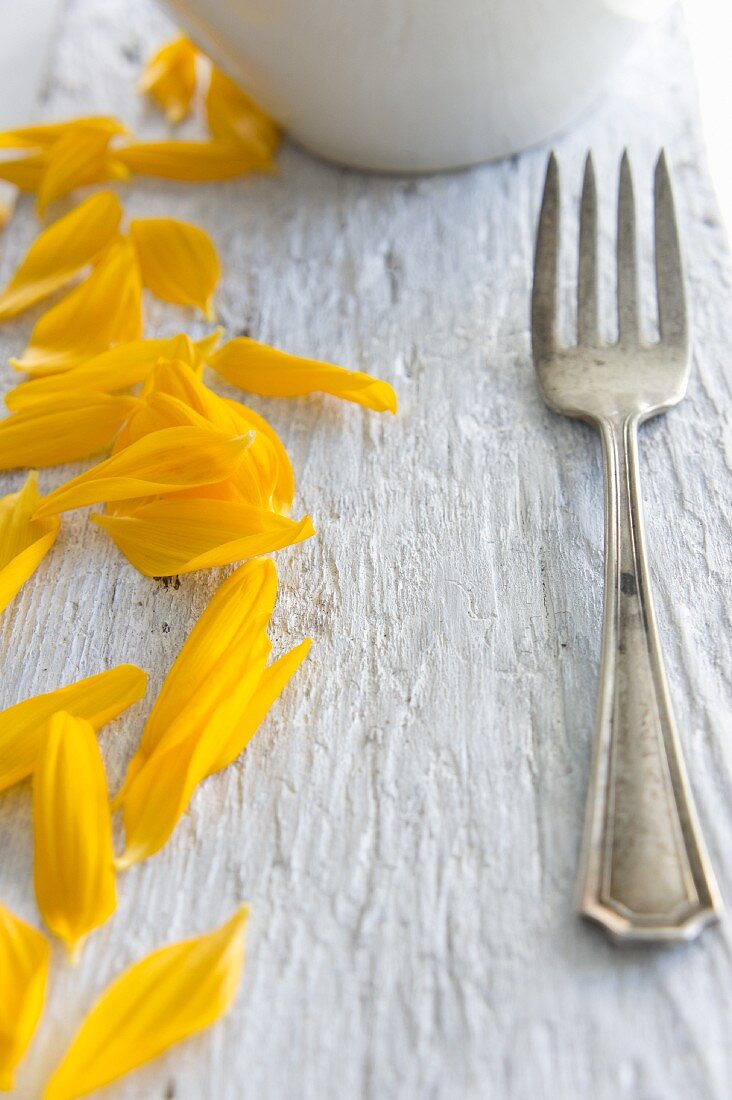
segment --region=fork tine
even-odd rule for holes
[[[558,266],[560,215],[558,166],[556,157],[553,151],[548,160],[539,224],[537,232],[532,293],[532,346],[535,362],[551,356],[556,346],[556,324],[558,300]]]
[[[618,201],[617,250],[617,292],[619,343],[623,346],[637,345],[639,338],[638,285],[636,246],[635,211],[632,176],[628,154],[626,149],[621,159]]]
[[[595,345],[599,338],[598,326],[597,253],[597,200],[594,167],[592,155],[588,153],[585,166],[581,205],[578,274],[577,327],[579,345]]]
[[[659,335],[662,343],[678,348],[686,347],[688,339],[688,325],[681,256],[673,193],[665,152],[661,151],[656,165],[654,183],[655,213],[655,261],[659,322]]]

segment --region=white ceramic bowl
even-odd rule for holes
[[[425,171],[452,168],[506,155],[543,140],[562,129],[590,103],[608,70],[668,0],[168,0],[168,6],[194,40],[284,125],[296,140],[323,157],[358,167],[391,171]]]

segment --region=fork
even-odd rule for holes
[[[562,343],[558,318],[558,272],[560,229],[559,165],[553,152],[549,160],[537,235],[532,298],[532,351],[539,385],[546,403],[557,412],[589,422],[601,435],[605,480],[605,583],[601,667],[591,774],[577,890],[577,909],[622,941],[674,942],[691,939],[721,915],[721,902],[700,829],[670,705],[651,594],[644,539],[637,442],[638,424],[680,402],[685,393],[690,369],[690,338],[674,200],[664,152],[655,167],[655,265],[659,336],[656,343],[645,343],[641,334],[633,182],[627,152],[620,165],[617,226],[617,343],[606,344],[599,331],[597,191],[591,154],[586,159],[580,214],[576,347]]]

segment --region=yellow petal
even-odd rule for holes
[[[119,120],[105,116],[86,116],[52,123],[37,124],[0,132],[0,148],[46,148],[56,143],[61,137],[70,132],[82,132],[95,131],[106,134],[110,137],[127,133],[126,129]]]
[[[250,429],[237,418],[229,418],[225,435],[246,435],[251,442],[236,471],[229,474],[223,481],[194,485],[171,489],[169,493],[179,496],[235,501],[263,509],[272,507],[278,491],[278,482],[283,479],[277,451],[266,434]],[[177,397],[161,392],[148,392],[128,420],[113,446],[115,454],[147,436],[165,429],[184,426],[211,429],[211,421]],[[113,511],[128,514],[130,506],[115,507]],[[132,505],[133,512],[143,501],[139,500]]]
[[[122,215],[122,207],[116,195],[109,191],[90,196],[69,213],[56,221],[36,238],[12,279],[0,297],[0,322],[15,316],[20,312],[58,290],[87,265],[94,262],[117,235]]]
[[[167,842],[197,787],[205,778],[232,762],[248,744],[272,703],[308,652],[309,639],[265,671],[264,666],[270,647],[262,629],[250,639],[247,667],[236,677],[226,676],[226,690],[210,688],[203,697],[194,699],[188,709],[165,732],[160,742],[147,760],[131,772],[120,799],[125,827],[126,847],[116,866],[123,869],[152,856]]]
[[[279,140],[279,127],[261,108],[240,89],[238,85],[216,67],[212,67],[210,81],[205,102],[208,129],[214,138],[249,142],[253,140],[260,142],[273,153],[276,148]]]
[[[264,670],[258,685],[251,697],[245,712],[240,717],[239,721],[229,726],[228,735],[221,738],[217,754],[210,767],[209,775],[230,765],[241,753],[250,741],[274,702],[307,656],[313,642],[308,638],[289,651]]]
[[[139,85],[139,90],[145,93],[161,107],[170,122],[174,124],[185,118],[189,112],[196,85],[196,64],[197,50],[187,38],[181,36],[158,50],[146,63]]]
[[[33,777],[34,875],[35,892],[39,910],[48,928],[64,942],[72,958],[76,959],[86,936],[110,917],[117,905],[110,813],[105,773],[93,725],[62,710],[51,717],[42,740]]]
[[[198,182],[229,179],[253,171],[271,171],[272,163],[268,151],[259,143],[245,144],[241,142],[215,139],[211,141],[167,141],[130,143],[115,150],[115,157],[133,173],[188,182]]]
[[[113,344],[136,340],[141,334],[142,321],[141,300],[142,285],[136,256],[128,239],[113,244],[89,276],[39,319],[32,332],[30,342],[20,359],[9,360],[16,368],[33,374],[59,371],[90,359]]]
[[[121,791],[114,803],[122,808],[127,846],[116,866],[127,867],[154,854],[166,843],[199,783],[225,762],[230,762],[245,747],[287,677],[274,665],[271,678],[265,679],[265,664],[271,648],[266,632],[276,592],[276,574],[271,561],[258,559],[242,567],[223,584],[194,630],[169,675],[151,715]],[[305,645],[288,666],[290,675],[308,650]]]
[[[104,1086],[159,1055],[176,1043],[210,1026],[226,1012],[234,999],[244,962],[244,934],[249,910],[243,905],[227,923],[209,934],[168,946],[149,955],[122,973],[105,991],[88,1014],[43,1093],[43,1100],[72,1100]]]
[[[258,559],[241,567],[231,574],[219,588],[196,624],[170,670],[150,714],[130,766],[127,779],[147,760],[171,727],[191,710],[196,700],[203,700],[213,711],[230,681],[236,683],[249,665],[251,647],[269,622],[277,595],[277,577],[274,563],[269,559]],[[114,803],[119,803],[119,794]]]
[[[213,429],[180,427],[162,430],[145,437],[58,488],[43,500],[36,512],[36,517],[55,514],[89,504],[150,496],[192,486],[218,482],[234,474],[251,442],[249,437],[229,437]]]
[[[15,411],[68,392],[113,393],[128,389],[144,381],[160,358],[171,357],[182,358],[197,372],[218,343],[222,330],[218,329],[195,343],[185,333],[171,338],[141,339],[118,345],[68,370],[36,378],[13,389],[5,396],[5,403],[10,410]]]
[[[94,129],[88,130],[76,129],[65,132],[48,151],[46,169],[39,184],[37,194],[37,211],[42,215],[50,203],[80,187],[112,180],[123,180],[129,177],[129,171],[108,150],[110,134]]]
[[[47,155],[39,153],[33,153],[29,155],[14,159],[0,160],[0,178],[16,187],[22,192],[35,193],[39,188],[47,167]]]
[[[2,1008],[2,1021],[0,1025],[0,1091],[10,1091],[13,1086],[13,1072],[28,1048],[43,1010],[50,957],[49,943],[41,933],[0,904],[0,1004]]]
[[[45,401],[36,401],[0,422],[0,469],[32,466],[46,467],[82,459],[110,448],[115,437],[138,403],[136,398],[127,396],[71,392],[54,396]]]
[[[39,501],[36,472],[31,472],[20,492],[7,495],[0,500],[0,611],[4,610],[26,581],[33,573],[53,545],[59,530],[59,520],[55,517],[37,520],[32,518]]]
[[[285,514],[289,513],[295,490],[293,470],[285,448],[273,428],[258,414],[238,402],[221,398],[203,384],[185,364],[171,359],[158,363],[150,375],[142,394],[148,397],[154,394],[165,394],[178,399],[221,430],[242,433],[252,430],[258,433],[247,455],[247,462],[251,462],[258,491],[249,501]]]
[[[199,307],[209,320],[213,317],[212,298],[221,273],[217,252],[208,234],[196,226],[168,218],[133,219],[130,224],[130,235],[137,252],[144,285],[158,297],[174,304]]]
[[[275,551],[303,540],[315,533],[309,516],[297,522],[267,510],[232,501],[175,498],[157,500],[126,515],[94,515],[91,519],[106,531],[133,566],[146,576],[155,577],[185,574],[202,569],[210,569]]]
[[[397,400],[393,389],[388,383],[361,372],[351,371],[329,363],[297,357],[258,343],[242,336],[227,343],[210,357],[209,366],[228,382],[250,392],[266,396],[293,397],[318,392],[323,392],[377,411],[396,412]]]
[[[33,772],[41,740],[48,720],[56,711],[65,710],[77,717],[87,719],[97,730],[143,696],[148,675],[134,665],[120,665],[111,669],[62,688],[28,699],[0,712],[0,791],[29,776]]]

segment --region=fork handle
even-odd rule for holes
[[[721,906],[695,811],[668,696],[646,562],[637,453],[637,415],[618,422],[601,423],[605,473],[605,587],[602,656],[592,769],[578,889],[580,910],[622,940],[671,941],[689,939],[720,915]]]

